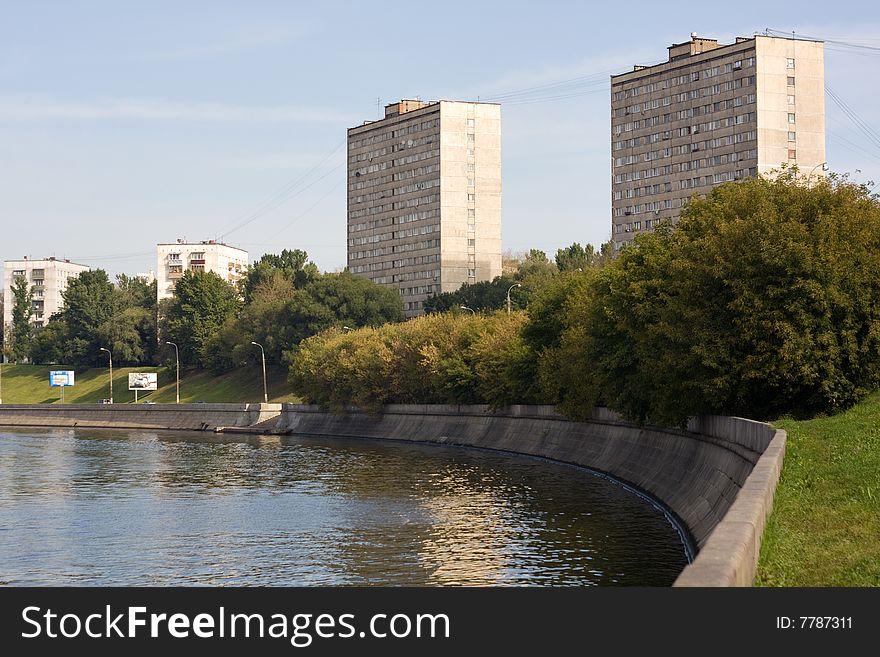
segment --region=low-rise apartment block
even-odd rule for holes
[[[157,244],[157,262],[156,275],[158,300],[173,297],[176,283],[183,275],[184,271],[203,272],[213,272],[231,284],[236,284],[248,269],[248,252],[244,250],[213,240],[194,242],[179,239],[175,243]]]
[[[26,257],[20,260],[7,260],[4,264],[4,312],[3,322],[5,327],[11,326],[14,301],[12,294],[12,286],[16,279],[24,278],[29,285],[32,297],[31,308],[31,322],[37,328],[44,326],[52,315],[63,308],[63,293],[67,288],[69,279],[76,277],[82,272],[91,270],[88,266],[75,263],[65,259],[60,260],[53,257],[35,260]]]

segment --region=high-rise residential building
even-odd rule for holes
[[[67,288],[69,279],[77,277],[80,273],[89,270],[88,266],[75,263],[65,259],[60,260],[53,257],[35,260],[26,257],[20,260],[7,260],[4,264],[4,313],[3,322],[5,327],[11,326],[14,301],[12,294],[12,286],[16,279],[20,277],[25,279],[29,285],[32,297],[31,308],[31,322],[36,327],[43,327],[52,315],[63,308],[63,293]]]
[[[173,297],[176,283],[187,270],[195,272],[213,272],[231,284],[236,284],[248,268],[248,252],[215,240],[208,240],[197,242],[188,242],[184,239],[178,239],[175,243],[157,244],[157,264],[156,275],[158,300]]]
[[[741,37],[726,45],[692,34],[689,41],[668,47],[668,61],[653,66],[635,66],[633,71],[611,77],[612,207],[612,238],[617,248],[666,219],[677,220],[683,204],[694,194],[704,194],[719,183],[770,172],[794,164],[804,176],[821,175],[825,163],[824,44],[818,41],[767,36]]]
[[[422,313],[424,300],[436,293],[454,291],[464,284],[493,279],[501,273],[501,120],[499,104],[450,101],[425,102],[414,100],[403,100],[385,107],[385,117],[348,130],[348,179],[347,260],[349,271],[399,290],[408,318]]]

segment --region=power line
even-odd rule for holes
[[[826,83],[825,90],[832,100],[844,114],[868,140],[874,146],[880,149],[880,135],[866,122],[837,94]]]
[[[819,41],[829,44],[835,45],[845,49],[860,50],[874,54],[880,53],[880,46],[867,45],[858,41],[829,38],[816,37],[768,28],[763,31],[768,35],[791,38],[797,38],[802,40]],[[868,41],[874,39],[864,39]]]
[[[259,204],[256,210],[241,218],[234,224],[221,232],[221,236],[225,237],[243,228],[264,215],[276,209],[302,191],[297,189],[300,185],[339,151],[345,144],[347,140],[343,139],[335,148],[306,172],[289,183],[282,189]]]

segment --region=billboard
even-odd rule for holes
[[[55,387],[74,386],[75,375],[74,371],[50,371],[49,381],[50,379],[50,386]]]
[[[129,373],[128,377],[128,390],[157,390],[157,373]]]

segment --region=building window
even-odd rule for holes
[[[788,152],[788,157],[791,161],[792,160],[796,159],[796,150],[794,149],[789,149]]]
[[[792,105],[795,104],[795,96],[790,94],[787,97],[788,104]]]
[[[789,131],[788,134],[788,141],[792,141],[792,142],[796,141],[796,132],[794,131]]]
[[[471,278],[475,278],[476,274],[476,273],[475,269],[468,269],[468,277]]]
[[[468,120],[467,118],[467,126],[473,128],[475,125],[475,121],[473,118],[469,118]]]
[[[471,193],[469,193],[468,196],[468,202],[474,202],[475,200],[475,194]],[[792,116],[794,115],[789,115]]]
[[[793,76],[787,76],[787,85],[790,86],[795,86],[795,77]]]
[[[470,219],[474,219],[475,217],[475,209],[473,208],[469,208],[468,211],[468,218]]]
[[[475,247],[475,239],[468,239],[468,247]]]
[[[787,69],[794,69],[795,67],[795,59],[793,58],[787,58]]]
[[[795,122],[795,113],[788,113],[788,123],[790,124],[794,124]]]
[[[474,187],[475,185],[475,179],[471,178],[468,178],[468,186],[470,187]]]

